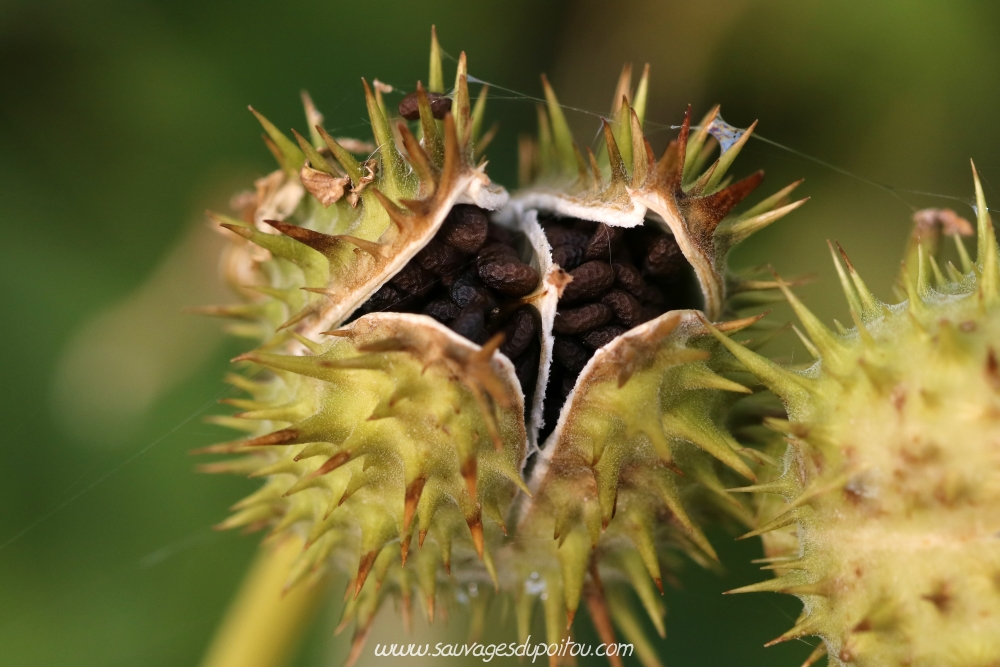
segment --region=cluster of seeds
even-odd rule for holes
[[[500,350],[513,362],[523,391],[529,397],[536,381],[540,352],[539,328],[536,309],[523,303],[523,298],[536,290],[541,282],[538,270],[524,261],[529,247],[526,237],[491,222],[483,209],[470,205],[456,205],[434,238],[405,266],[359,308],[358,315],[373,312],[406,312],[427,314],[474,343],[481,344],[500,331],[505,334]]]
[[[566,397],[594,352],[629,330],[670,310],[700,306],[695,279],[673,236],[653,224],[627,229],[576,219],[552,218],[541,221],[556,263],[572,276],[560,299],[554,326],[553,363],[546,393],[545,410],[546,431],[554,427]],[[538,370],[541,349],[538,312],[522,300],[540,286],[539,271],[524,260],[532,253],[524,235],[491,222],[485,210],[471,205],[456,205],[436,235],[419,253],[360,307],[357,316],[372,312],[408,312],[428,315],[474,343],[481,344],[500,331],[505,335],[500,349],[514,364],[521,387],[530,404]]]
[[[543,229],[552,248],[553,260],[574,278],[562,293],[554,323],[553,365],[546,394],[545,417],[546,429],[553,428],[565,399],[574,386],[581,371],[596,351],[627,331],[670,310],[700,306],[692,272],[673,236],[664,232],[652,223],[629,229],[569,218],[542,220]]]

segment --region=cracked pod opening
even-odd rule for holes
[[[539,108],[540,129],[537,141],[521,140],[522,188],[497,216],[525,226],[538,222],[550,249],[555,298],[540,311],[550,324],[542,351],[553,359],[545,397],[544,444],[530,463],[529,496],[517,505],[516,538],[505,545],[498,560],[518,574],[511,594],[516,599],[520,633],[526,637],[535,605],[544,609],[548,642],[558,642],[583,601],[603,638],[620,632],[639,647],[650,648],[627,601],[634,593],[662,635],[664,606],[658,595],[682,554],[707,567],[716,556],[701,527],[706,518],[724,514],[748,528],[755,522],[749,505],[725,491],[755,478],[760,453],[741,446],[727,428],[730,407],[751,391],[739,382],[738,366],[705,327],[705,316],[730,333],[758,324],[759,317],[732,319],[746,295],[778,286],[729,274],[725,256],[733,245],[802,204],[785,200],[796,183],[738,214],[734,209],[761,183],[761,173],[731,184],[724,174],[751,133],[724,126],[716,108],[694,129],[689,109],[679,134],[657,161],[641,129],[648,80],[646,72],[632,96],[630,67],[625,69],[600,150],[583,152],[575,145],[554,93],[543,79],[547,106]]]
[[[541,325],[539,312],[531,302],[542,283],[538,253],[525,233],[492,222],[489,211],[470,204],[460,204],[453,207],[438,232],[406,265],[359,307],[350,321],[369,313],[379,312],[412,313],[427,315],[461,336],[480,346],[498,334],[504,334],[499,350],[513,363],[526,405],[530,409],[539,372],[541,345]]]
[[[542,228],[552,249],[553,262],[568,272],[571,280],[562,292],[553,324],[553,360],[545,393],[544,424],[539,438],[542,442],[554,429],[560,413],[581,372],[596,352],[629,330],[671,311],[704,308],[704,300],[694,271],[673,235],[652,219],[637,227],[615,227],[593,221],[547,215],[541,219]]]
[[[740,215],[729,214],[761,182],[759,174],[730,185],[723,175],[750,132],[744,132],[704,171],[714,114],[692,135],[689,114],[680,135],[657,162],[641,131],[646,77],[630,103],[627,91],[604,127],[605,146],[585,162],[573,143],[552,91],[532,163],[537,180],[511,200],[487,178],[475,146],[486,94],[470,105],[464,55],[460,57],[453,95],[445,94],[438,46],[433,44],[428,89],[419,86],[395,108],[383,99],[384,87],[364,90],[375,141],[363,151],[322,131],[318,114],[307,102],[307,116],[316,133],[292,141],[259,115],[281,169],[257,183],[257,191],[241,200],[240,219],[225,222],[236,235],[227,267],[248,302],[210,312],[243,318],[237,331],[261,341],[259,348],[236,359],[250,372],[229,379],[251,397],[228,402],[245,411],[216,421],[248,432],[248,438],[207,448],[206,452],[244,455],[203,469],[266,477],[264,488],[238,504],[224,527],[270,528],[274,537],[297,535],[307,544],[288,581],[310,580],[327,567],[353,574],[342,626],[354,622],[356,658],[381,603],[398,597],[405,616],[418,593],[432,619],[436,601],[490,588],[516,604],[520,628],[537,600],[545,607],[548,640],[557,643],[582,600],[639,646],[644,641],[623,594],[634,589],[661,632],[663,606],[654,593],[671,574],[670,552],[680,550],[702,564],[715,557],[698,524],[703,509],[718,506],[749,526],[749,510],[724,492],[735,476],[753,480],[753,454],[741,450],[724,424],[727,405],[747,389],[731,378],[730,358],[704,329],[699,309],[716,321],[728,311],[726,296],[762,288],[725,272],[725,254],[734,244],[800,205],[784,201],[794,184]],[[542,421],[544,398],[551,432],[525,482],[524,465]],[[733,332],[757,322],[752,318],[718,325]],[[534,577],[546,587],[533,593],[524,586]]]
[[[256,339],[258,348],[235,359],[246,372],[227,379],[250,396],[225,401],[243,411],[214,421],[244,431],[246,438],[205,448],[204,453],[242,455],[202,466],[206,472],[247,474],[267,479],[262,489],[239,503],[221,527],[269,528],[274,540],[296,535],[307,545],[289,573],[289,584],[314,578],[326,568],[355,573],[351,590],[358,602],[345,608],[345,618],[357,620],[359,637],[389,589],[408,599],[417,585],[432,611],[436,587],[452,585],[447,573],[455,562],[464,578],[481,584],[498,581],[494,558],[514,496],[525,488],[520,474],[529,438],[523,393],[532,393],[540,362],[540,318],[533,304],[551,298],[542,283],[549,269],[542,233],[525,235],[492,222],[490,216],[507,201],[507,192],[490,182],[478,153],[489,138],[480,134],[486,95],[470,103],[465,55],[459,58],[453,92],[446,96],[438,44],[433,37],[427,90],[421,85],[395,109],[383,97],[385,86],[363,87],[375,143],[334,138],[321,127],[322,118],[305,96],[308,137],[295,133],[295,142],[257,113],[281,169],[257,181],[255,192],[237,198],[238,219],[212,215],[234,234],[224,267],[246,302],[205,311],[241,319],[234,332]],[[409,556],[422,572],[416,581],[404,567]],[[500,332],[507,346],[498,352]]]
[[[585,146],[586,158],[573,139],[555,93],[543,77],[547,105],[538,107],[539,131],[537,140],[522,138],[520,172],[524,187],[499,215],[524,221],[537,214],[552,249],[551,263],[570,273],[567,284],[560,287],[558,307],[553,319],[552,364],[545,395],[542,441],[558,440],[558,420],[570,413],[573,401],[587,391],[584,369],[590,364],[618,364],[620,354],[612,349],[625,333],[676,310],[699,309],[713,320],[734,316],[749,293],[776,286],[735,276],[727,270],[726,257],[732,246],[800,206],[805,200],[790,203],[787,199],[796,182],[738,214],[735,209],[762,183],[763,173],[759,171],[735,183],[727,173],[756,125],[744,130],[724,123],[716,106],[693,128],[690,107],[677,134],[657,161],[643,130],[648,81],[648,66],[633,93],[630,67],[626,67],[617,87],[609,121],[602,119],[603,143],[596,152]],[[613,373],[596,370],[596,377]]]

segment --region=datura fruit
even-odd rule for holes
[[[642,132],[648,70],[633,93],[629,68],[623,74],[602,149],[584,160],[548,82],[538,140],[522,142],[522,172],[529,181],[513,200],[488,178],[479,155],[486,90],[471,104],[464,53],[451,92],[445,95],[439,46],[434,38],[429,79],[390,110],[383,97],[384,86],[364,87],[375,144],[335,139],[322,129],[320,115],[305,97],[309,137],[294,132],[294,141],[255,111],[281,169],[257,181],[254,192],[236,197],[238,217],[212,216],[235,235],[224,266],[245,303],[202,310],[241,319],[232,331],[261,340],[259,347],[234,360],[246,371],[228,379],[250,397],[226,400],[243,412],[213,420],[251,433],[246,439],[210,446],[202,452],[239,456],[203,466],[206,471],[245,474],[267,480],[220,527],[268,528],[273,541],[296,535],[305,545],[288,573],[286,587],[309,586],[330,569],[351,574],[342,626],[355,624],[354,659],[382,603],[397,597],[407,618],[417,595],[431,620],[439,601],[469,605],[480,620],[497,597],[515,604],[520,634],[527,636],[535,606],[543,606],[549,642],[565,636],[583,599],[599,634],[610,642],[618,628],[648,665],[658,661],[633,609],[633,592],[663,634],[662,580],[681,552],[704,564],[716,557],[697,520],[723,514],[751,528],[753,508],[724,489],[752,479],[761,455],[738,444],[726,429],[726,407],[749,389],[727,377],[737,365],[712,337],[698,313],[729,317],[777,283],[728,274],[724,259],[730,247],[802,204],[786,200],[795,183],[738,215],[732,212],[763,178],[760,172],[731,185],[725,174],[751,133],[730,127],[713,110],[692,135],[689,110],[679,136],[657,161]],[[725,331],[743,330],[758,318],[735,318],[717,324]],[[361,162],[351,149],[375,155]]]
[[[308,96],[304,96],[308,132],[290,138],[255,111],[280,168],[234,200],[236,216],[212,216],[233,234],[223,267],[243,302],[202,311],[238,319],[231,331],[257,341],[227,381],[249,397],[225,400],[242,412],[212,420],[247,433],[245,438],[206,447],[205,453],[235,455],[202,467],[265,480],[219,527],[269,530],[268,542],[300,545],[281,574],[287,590],[318,589],[328,571],[349,577],[341,626],[355,628],[349,662],[359,656],[378,609],[394,599],[408,624],[417,598],[431,621],[437,608],[466,607],[474,633],[502,609],[512,609],[523,641],[540,607],[550,644],[572,633],[580,603],[603,642],[625,637],[645,665],[660,664],[637,607],[664,633],[662,587],[683,556],[708,567],[717,557],[702,528],[711,521],[740,526],[763,539],[777,578],[739,590],[785,591],[803,599],[803,618],[782,640],[818,634],[835,664],[982,667],[1000,662],[1000,374],[994,344],[1000,331],[1000,269],[995,238],[978,182],[979,254],[973,263],[959,239],[959,266],[937,264],[937,219],[919,226],[901,274],[904,303],[888,307],[875,299],[853,269],[837,263],[856,327],[831,332],[809,313],[779,277],[735,274],[726,267],[728,250],[805,202],[788,200],[796,182],[747,207],[741,204],[761,184],[762,172],[732,182],[728,172],[754,130],[730,127],[714,108],[694,127],[689,108],[677,136],[657,158],[643,131],[649,80],[647,67],[634,90],[629,67],[624,68],[598,149],[579,148],[547,80],[537,138],[521,138],[520,188],[510,195],[486,175],[485,85],[472,103],[464,53],[451,91],[445,88],[440,47],[433,36],[428,81],[390,107],[388,86],[363,84],[374,142],[331,137]],[[772,336],[753,309],[778,297],[790,300],[817,361],[806,369],[781,367],[753,351]],[[217,648],[206,665],[246,664]]]
[[[788,419],[768,419],[767,426],[779,433],[785,447],[780,475],[743,491],[780,497],[786,504],[763,501],[766,522],[751,534],[764,534],[771,568],[780,571],[779,577],[732,592],[777,591],[799,596],[805,608],[797,624],[773,643],[810,635],[822,636],[832,664],[861,666],[968,667],[1000,664],[1000,364],[996,355],[1000,338],[1000,265],[995,234],[976,170],[977,259],[970,259],[961,237],[973,231],[962,219],[919,219],[900,276],[901,303],[888,306],[874,297],[844,255],[846,267],[834,256],[855,327],[831,332],[785,287],[786,295],[803,326],[805,343],[817,361],[805,370],[784,369],[715,332],[717,339],[784,404]],[[936,258],[940,221],[955,238],[958,266],[949,262],[944,271]]]

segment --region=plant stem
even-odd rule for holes
[[[302,551],[302,541],[298,537],[284,540],[276,545],[262,547],[204,658],[201,667],[283,667],[294,657],[296,648],[327,587],[327,579],[299,584],[283,595],[283,588],[294,560]]]

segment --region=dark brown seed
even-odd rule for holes
[[[423,309],[423,313],[443,323],[449,322],[455,318],[461,310],[459,306],[449,299],[436,299],[428,303]]]
[[[621,238],[625,230],[620,227],[610,227],[604,224],[600,224],[595,231],[589,240],[585,253],[585,259],[589,260],[602,259],[606,261],[611,260],[611,252],[612,246],[617,240]]]
[[[617,325],[607,325],[588,332],[581,337],[585,345],[596,350],[606,345],[619,336],[627,331],[625,328]]]
[[[451,110],[452,102],[451,98],[445,96],[437,93],[427,92],[426,94],[434,117],[437,119],[443,119],[447,112]],[[417,92],[407,94],[400,102],[398,109],[401,116],[408,120],[419,120],[419,109]]]
[[[616,282],[626,290],[637,297],[642,297],[645,287],[645,283],[639,271],[633,264],[625,262],[617,262],[612,265],[615,275]]]
[[[563,400],[569,395],[575,387],[578,375],[564,377],[561,383],[561,396]]]
[[[601,302],[609,306],[613,311],[616,318],[624,325],[629,328],[635,327],[642,322],[641,315],[642,306],[638,300],[631,294],[621,289],[616,288],[611,290],[602,297]]]
[[[481,209],[475,206],[462,204],[454,206],[437,234],[436,238],[453,247],[465,253],[476,253],[486,241],[489,223],[486,213]]]
[[[389,284],[385,284],[374,293],[361,307],[362,312],[376,312],[390,310],[404,299],[404,294]]]
[[[583,264],[569,273],[573,280],[566,287],[560,301],[568,304],[588,300],[593,300],[598,298],[613,285],[615,277],[611,265],[605,262],[597,261],[591,261]]]
[[[546,237],[552,247],[568,245],[574,246],[583,249],[588,245],[590,238],[586,233],[576,230],[558,225],[545,226],[544,231]]]
[[[534,315],[529,307],[523,307],[514,312],[504,330],[505,336],[504,341],[500,347],[501,352],[511,359],[516,358],[522,354],[532,341],[537,340],[537,326]]]
[[[585,332],[608,323],[613,316],[613,312],[609,306],[599,303],[590,303],[574,309],[558,309],[554,322],[554,332],[562,334],[575,334]]]
[[[410,261],[392,278],[390,282],[405,293],[410,295],[425,292],[433,285],[435,278],[433,274],[426,270],[416,261]]]
[[[576,338],[572,337],[556,336],[553,345],[553,357],[556,362],[574,374],[580,372],[589,360],[592,355]]]
[[[567,271],[571,271],[577,267],[583,259],[584,251],[582,247],[570,245],[563,245],[554,248],[552,252],[552,261]]]
[[[575,219],[573,222],[573,228],[583,232],[587,234],[589,240],[590,234],[591,236],[600,223],[587,220]]]
[[[443,276],[452,274],[459,270],[468,261],[465,255],[455,248],[433,239],[417,254],[416,259],[423,268],[438,276]]]
[[[649,248],[644,264],[645,270],[652,275],[659,276],[667,276],[683,268],[686,261],[674,237],[667,235],[661,235],[656,238]]]
[[[482,309],[473,306],[465,308],[450,322],[449,327],[455,332],[473,342],[479,344],[485,342],[486,338],[485,320]]]
[[[532,292],[537,288],[539,281],[539,275],[536,269],[517,260],[510,260],[506,258],[502,258],[492,261],[480,262],[478,268],[479,278],[490,288],[506,296],[515,297],[522,297]]]
[[[479,278],[490,288],[507,296],[517,297],[526,295],[535,289],[538,284],[538,274],[537,270],[521,262],[517,251],[510,246],[500,243],[491,243],[479,251],[476,262]]]
[[[472,306],[491,310],[496,304],[491,294],[481,286],[473,273],[469,272],[459,276],[453,283],[450,290],[450,298],[461,308]]]
[[[497,242],[493,242],[480,249],[477,255],[477,264],[501,260],[513,260],[520,261],[520,257],[517,251],[513,247],[508,244]]]

